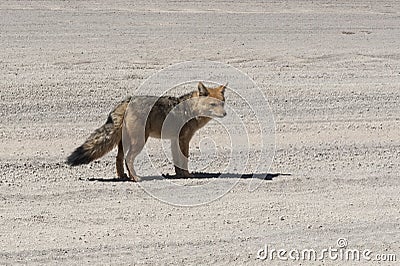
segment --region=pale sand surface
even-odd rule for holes
[[[349,248],[372,251],[372,258],[377,254],[396,254],[400,262],[400,137],[400,4],[396,1],[262,1],[218,1],[211,4],[204,1],[179,2],[115,1],[6,1],[0,3],[0,202],[0,264],[183,264],[265,264],[257,259],[257,251],[266,244],[271,248],[320,250],[337,246],[336,240],[346,238]],[[64,164],[65,158],[96,128],[103,124],[114,105],[135,90],[144,79],[168,65],[193,59],[212,60],[230,64],[252,77],[268,98],[276,123],[276,153],[269,174],[284,173],[262,183],[253,193],[248,190],[249,179],[241,179],[233,189],[220,199],[198,207],[178,207],[166,204],[150,196],[137,183],[88,181],[114,178],[114,152],[87,166],[72,168]],[[143,182],[165,193],[166,180],[145,177]],[[186,179],[177,181],[185,186],[211,180]],[[138,161],[138,173],[144,173],[152,166]],[[341,263],[327,258],[313,263],[323,265]],[[202,132],[212,132],[214,123],[210,123]],[[199,152],[194,141],[192,153]],[[217,185],[227,180],[216,179]],[[311,262],[295,261],[297,265]],[[172,165],[166,166],[172,174]],[[276,259],[272,263],[284,263]]]

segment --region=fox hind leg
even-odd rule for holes
[[[134,163],[135,159],[137,156],[142,150],[144,146],[145,142],[144,140],[142,143],[136,143],[133,145],[132,145],[127,154],[125,161],[126,167],[128,170],[129,178],[133,181],[137,182],[141,180],[140,179],[137,175],[134,169]]]
[[[125,159],[125,165],[128,171],[128,175],[131,180],[136,182],[141,180],[136,173],[134,169],[134,163],[137,156],[142,150],[147,140],[148,136],[147,131],[145,127],[147,119],[146,112],[147,108],[141,108],[145,110],[143,111],[138,107],[142,107],[143,103],[133,101],[129,105],[125,114],[124,121],[122,128],[122,143],[123,151]]]
[[[116,168],[117,176],[122,179],[127,179],[128,177],[124,172],[124,153],[123,149],[122,140],[121,140],[118,145],[118,150],[116,158]]]
[[[125,139],[123,145],[124,147],[128,147],[127,151],[126,149],[127,154],[125,160],[125,164],[128,171],[129,177],[131,180],[136,182],[140,181],[140,179],[137,175],[134,169],[134,165],[135,159],[137,156],[142,150],[143,149],[148,137],[147,135],[145,136],[139,137],[141,134],[134,136],[129,139]]]

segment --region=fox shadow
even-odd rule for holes
[[[285,173],[266,173],[250,174],[228,173],[216,173],[198,172],[194,172],[191,177],[183,177],[175,175],[164,174],[160,176],[141,176],[141,181],[161,180],[166,179],[196,179],[219,178],[233,178],[248,179],[255,178],[263,180],[270,181],[277,177],[282,176],[291,176],[291,174]],[[132,180],[128,178],[90,178],[86,179],[80,179],[86,181],[109,182],[132,182]]]

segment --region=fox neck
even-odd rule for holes
[[[179,97],[178,96],[179,103],[183,102],[194,97],[198,96],[198,92],[197,91],[194,91],[190,92]]]
[[[199,127],[203,127],[206,124],[211,120],[213,119],[209,117],[199,116],[197,117],[196,118],[197,122],[199,126]]]

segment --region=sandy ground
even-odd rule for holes
[[[377,255],[395,254],[400,262],[400,185],[399,181],[400,151],[400,5],[396,0],[368,1],[251,1],[240,3],[233,1],[218,1],[212,4],[202,1],[179,2],[113,1],[5,1],[0,2],[0,172],[0,264],[213,264],[249,264],[284,263],[277,258],[260,261],[256,255],[261,248],[293,250],[338,248],[337,240],[342,237],[348,242],[345,249],[370,250],[370,262],[361,259],[362,263],[376,263]],[[220,199],[198,207],[179,207],[161,202],[144,191],[139,182],[100,182],[113,179],[115,151],[88,166],[72,168],[64,164],[65,158],[96,128],[105,122],[108,113],[116,103],[134,92],[144,79],[168,65],[194,59],[206,59],[230,64],[252,77],[267,97],[276,121],[276,154],[267,178],[254,193],[248,190],[249,179],[237,179],[237,185]],[[168,181],[144,176],[143,183],[162,191]],[[183,186],[211,181],[221,185],[229,179],[178,180]],[[194,138],[192,165],[202,164],[201,157],[197,157],[199,136]],[[313,263],[325,265],[342,263],[326,257]],[[138,173],[145,173],[152,165],[138,162]],[[212,131],[215,125],[211,123],[202,132]],[[294,264],[307,264],[311,262],[299,260]],[[216,165],[210,172],[221,171]]]

